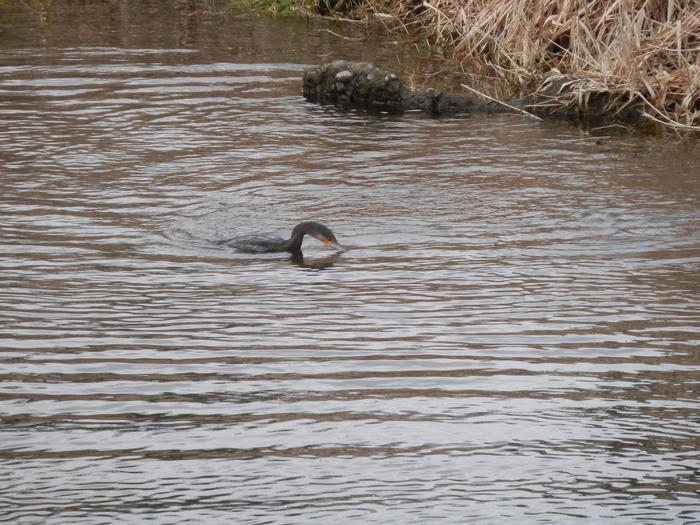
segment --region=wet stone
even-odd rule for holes
[[[337,81],[344,82],[353,79],[353,75],[350,71],[346,70],[345,70],[338,73],[337,73],[335,77]]]

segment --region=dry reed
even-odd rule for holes
[[[444,49],[451,49],[454,57],[464,63],[476,62],[486,65],[521,91],[547,93],[547,104],[564,108],[577,107],[585,113],[591,97],[604,95],[610,114],[632,104],[641,108],[644,116],[671,128],[700,130],[700,1],[694,0],[364,0],[362,7],[368,19],[378,20],[390,29],[412,35],[419,33]],[[558,86],[558,92],[552,95],[552,85]]]

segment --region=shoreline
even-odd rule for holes
[[[386,31],[413,42],[422,41],[434,49],[439,49],[468,76],[475,69],[484,71],[510,87],[513,94],[530,96],[548,114],[584,120],[589,118],[630,123],[624,115],[639,114],[639,125],[652,125],[681,134],[700,132],[700,10],[694,0],[652,4],[643,0],[590,1],[478,0],[434,0],[417,2],[410,0],[297,0],[295,9],[297,13],[351,23],[362,23],[371,28]],[[273,1],[250,1],[250,6],[273,5]]]

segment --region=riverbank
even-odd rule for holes
[[[414,42],[422,42],[439,49],[468,73],[478,71],[508,84],[513,94],[534,96],[552,112],[571,114],[573,110],[585,119],[591,107],[613,119],[626,109],[635,107],[644,120],[678,131],[700,131],[700,8],[695,0],[680,0],[673,2],[652,2],[643,0],[591,1],[546,0],[434,0],[418,2],[414,0],[299,0],[296,4],[297,11],[360,21],[383,28]],[[288,12],[294,2],[284,2]]]

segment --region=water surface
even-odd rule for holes
[[[44,25],[26,11],[9,13],[0,41],[1,270],[0,311],[0,520],[9,523],[510,523],[698,523],[700,311],[700,174],[696,144],[625,135],[600,142],[564,123],[535,123],[513,114],[431,119],[420,114],[372,115],[309,104],[300,96],[304,65],[336,58],[368,59],[402,72],[425,59],[406,47],[344,26],[228,17],[155,3],[118,2],[95,5],[55,2]],[[305,241],[303,257],[239,254],[209,241],[258,232],[285,236],[301,220],[321,221],[351,250],[338,255],[312,239]]]

